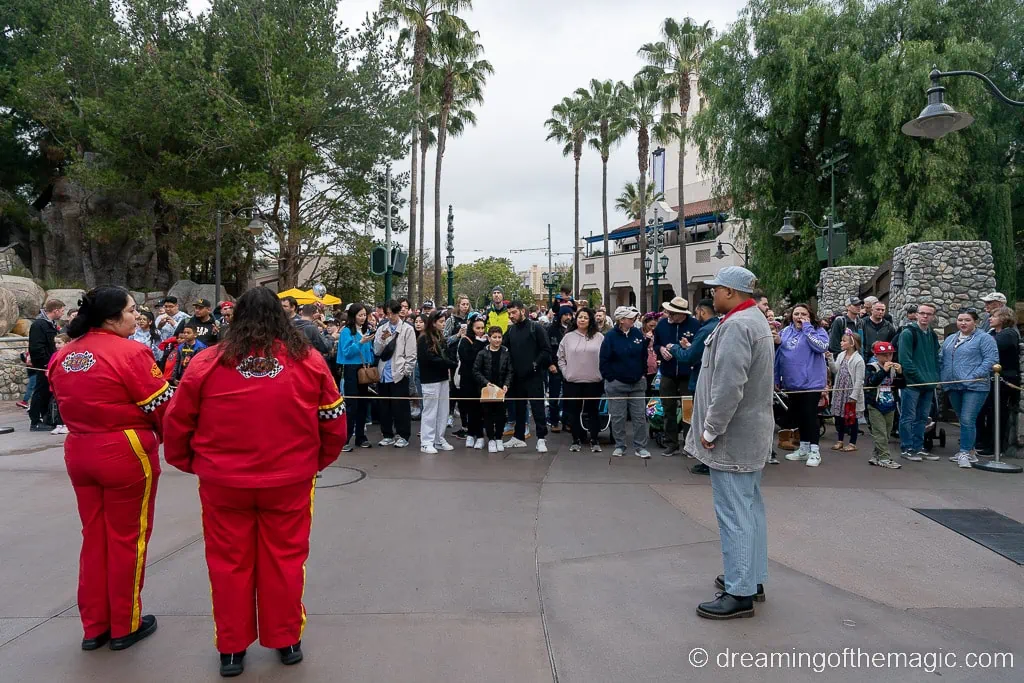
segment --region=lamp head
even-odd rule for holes
[[[783,239],[784,241],[789,242],[798,236],[798,231],[792,226],[792,216],[787,212],[784,218],[784,222],[782,228],[774,235]]]
[[[723,259],[728,255],[724,251],[721,242],[718,242],[717,246],[717,250],[715,254],[714,253],[714,258],[719,259]]]
[[[917,118],[904,124],[901,129],[904,134],[915,137],[922,137],[930,139],[939,139],[951,132],[957,131],[967,127],[973,123],[974,119],[972,115],[962,112],[958,112],[951,106],[944,102],[945,88],[939,84],[939,71],[934,68],[930,75],[932,83],[931,87],[927,90],[927,104]]]
[[[248,224],[246,229],[254,236],[259,236],[264,231],[266,224],[260,217],[254,217]]]

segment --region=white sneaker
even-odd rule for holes
[[[395,439],[391,437],[386,437],[381,440],[377,445],[381,447],[393,446],[395,443]]]
[[[625,453],[625,447],[617,446],[614,450],[612,454],[615,457],[623,457]]]
[[[651,458],[651,454],[648,450],[644,448],[640,448],[635,451],[635,455],[643,459],[647,459]]]
[[[966,452],[962,452],[957,454],[957,460],[956,460],[958,467],[963,468],[972,468],[972,462],[970,458],[970,454]]]
[[[494,441],[496,448],[498,452],[503,452],[504,450],[504,442],[499,439]]]
[[[513,436],[503,443],[504,447],[511,448],[524,448],[527,446],[526,442],[517,438]]]
[[[434,447],[430,445],[423,445],[420,449],[421,453],[428,454],[438,454],[438,450]]]
[[[810,456],[810,451],[800,450],[790,452],[785,455],[785,459],[791,461],[803,461],[808,460],[809,454]]]
[[[956,463],[961,455],[966,454],[968,458],[971,463],[978,462],[978,457],[970,452],[965,452],[961,451],[949,457],[949,461]]]
[[[594,453],[598,453],[602,452],[602,448],[600,444],[598,443],[592,443],[591,448],[591,452]]]
[[[908,451],[901,451],[900,457],[907,460],[911,461],[918,462],[922,461],[922,457],[918,455],[911,451],[907,450]]]
[[[409,446],[409,441],[401,437],[399,437],[394,440],[393,446],[396,448],[405,448]]]
[[[454,446],[447,442],[447,441],[443,439],[433,445],[438,451],[454,451]]]
[[[498,449],[496,444],[494,440],[489,440],[487,443],[487,448],[489,453],[496,453]]]
[[[807,457],[806,462],[806,466],[811,467],[818,467],[821,463],[821,457],[820,452],[812,451]]]
[[[478,450],[482,450],[485,446],[485,440],[481,437],[476,440],[476,441],[474,445],[474,449]]]
[[[51,436],[52,435],[58,435],[62,434],[61,427],[60,425],[54,427],[54,429],[50,431]]]
[[[469,435],[466,439],[466,447],[469,448],[474,448],[476,441],[474,437]]]
[[[538,439],[536,446],[536,451],[540,453],[546,453],[548,449],[547,448],[545,439],[541,438],[542,439]]]
[[[923,451],[918,451],[917,455],[921,457],[923,460],[932,461],[940,461],[940,456],[930,453],[926,451],[922,450]]]

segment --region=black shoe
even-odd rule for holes
[[[753,597],[754,602],[765,602],[766,599],[763,586],[760,582],[757,586],[757,592]],[[721,591],[725,591],[724,575],[718,575],[715,580],[715,586]]]
[[[244,658],[246,654],[245,650],[239,653],[228,654],[220,653],[220,677],[234,677],[243,673],[244,669]]]
[[[725,592],[719,592],[713,601],[702,603],[697,607],[696,612],[699,617],[716,620],[725,620],[737,618],[747,618],[755,616],[752,596],[742,597],[733,596]]]
[[[706,464],[702,463],[698,463],[690,468],[690,472],[694,474],[705,475],[710,475],[710,468]]]
[[[680,453],[679,447],[670,445],[670,446],[666,447],[662,454],[665,457],[671,457],[678,456]]]
[[[453,431],[453,436],[460,439],[465,439],[468,435],[468,431],[465,429],[460,429],[454,432]]]
[[[98,649],[110,641],[110,632],[109,630],[94,638],[82,640],[82,651],[93,651]]]
[[[115,651],[126,649],[153,634],[157,629],[157,621],[155,616],[151,615],[145,615],[141,618],[139,628],[132,633],[124,637],[116,638],[110,640],[110,649]]]
[[[976,450],[976,455],[990,457],[994,456],[994,449],[991,447],[977,447]]]
[[[368,449],[373,447],[371,442],[367,440],[358,444],[359,447],[364,449]]]
[[[47,425],[41,423],[37,423],[30,426],[30,432],[49,432],[52,428]]]
[[[283,648],[278,648],[278,650],[282,664],[287,665],[293,665],[303,661],[303,654],[301,650],[301,640],[299,642],[291,646]]]

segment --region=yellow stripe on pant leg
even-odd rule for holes
[[[149,508],[152,484],[152,470],[148,455],[135,430],[125,430],[125,434],[135,454],[141,463],[145,479],[145,483],[139,523],[139,534],[136,546],[136,559],[132,603],[131,632],[135,632],[140,627],[141,611],[141,584],[146,554]]]
[[[300,599],[301,621],[299,639],[301,641],[307,621],[307,617],[302,600],[304,596],[304,591],[306,580],[306,565],[304,561],[302,566],[303,576],[303,585]],[[314,476],[311,487],[310,496],[310,536],[314,509],[316,482],[316,477]]]
[[[210,589],[211,617],[213,620],[213,626],[214,630],[213,641],[216,650],[217,648],[217,633],[218,635],[214,606],[212,579],[209,578],[209,564],[207,561],[208,567],[208,581]],[[202,495],[199,491],[199,496],[201,511],[201,520],[204,515],[204,507],[202,503]],[[205,523],[203,521],[204,544],[206,542],[205,535],[206,537]],[[201,482],[197,481],[197,489],[201,490]]]

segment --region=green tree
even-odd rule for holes
[[[434,201],[434,290],[440,295],[442,270],[441,263],[441,188],[442,166],[448,137],[450,114],[456,101],[464,108],[483,102],[483,87],[488,76],[493,73],[493,67],[487,60],[482,59],[483,47],[478,41],[479,33],[468,29],[462,22],[447,21],[443,23],[435,35],[430,49],[437,63],[437,68],[429,73],[437,82],[435,86],[440,94],[436,146]]]
[[[453,271],[454,282],[456,291],[465,293],[469,296],[474,307],[482,311],[490,302],[490,294],[495,286],[502,286],[506,300],[533,301],[533,293],[522,283],[509,258],[486,257],[470,263],[456,265]]]
[[[681,220],[685,218],[685,157],[687,138],[688,118],[691,96],[691,74],[699,70],[700,59],[707,46],[714,37],[714,31],[709,21],[699,25],[687,16],[682,23],[667,17],[662,26],[662,40],[656,43],[648,43],[641,47],[639,54],[645,58],[659,74],[666,87],[672,89],[679,104],[680,114],[675,137],[679,144],[678,167],[678,202]],[[679,232],[684,257],[680,259],[681,280],[687,288],[688,281],[685,251],[687,231],[681,228]]]
[[[612,148],[620,142],[625,133],[623,122],[620,116],[621,109],[617,94],[619,88],[613,81],[592,79],[588,89],[578,89],[576,93],[589,116],[593,134],[588,144],[599,153],[602,165],[602,205],[603,247],[601,251],[603,258],[603,286],[602,297],[604,301],[610,300],[610,282],[607,168]]]
[[[419,137],[422,118],[421,92],[429,46],[435,28],[441,23],[457,18],[454,13],[471,8],[473,0],[382,0],[381,9],[385,24],[390,27],[404,26],[400,35],[400,42],[413,41],[413,56],[412,89],[416,107],[411,129],[411,167],[410,176],[414,181],[418,176]],[[409,251],[410,259],[416,252],[416,213],[420,202],[415,181],[410,189],[410,234]],[[409,299],[415,302],[417,292],[414,280],[410,278]]]
[[[635,75],[631,85],[624,85],[619,88],[620,114],[623,127],[627,130],[636,132],[638,137],[637,154],[639,177],[637,192],[638,196],[647,196],[647,171],[649,167],[651,134],[655,134],[656,139],[664,139],[672,134],[669,131],[675,127],[679,116],[671,112],[657,113],[661,103],[671,96],[671,92],[662,85],[658,74],[649,70],[644,70]],[[647,204],[640,211],[641,229],[639,233],[640,271],[640,289],[638,293],[637,300],[641,308],[647,307],[647,276],[643,257],[646,251]]]
[[[877,265],[891,256],[893,247],[914,241],[983,237],[988,187],[1004,183],[1019,185],[1020,152],[1024,138],[1024,118],[989,95],[980,82],[964,78],[946,80],[947,101],[977,118],[970,128],[935,141],[906,137],[899,128],[923,108],[930,67],[982,70],[1008,92],[1020,83],[1020,64],[1024,62],[1024,6],[1013,0],[984,0],[972,3],[934,2],[787,0],[754,0],[704,54],[700,84],[706,103],[690,127],[708,171],[718,182],[717,193],[731,198],[735,210],[749,223],[753,262],[763,284],[776,296],[788,291],[797,299],[812,295],[820,266],[814,253],[812,228],[801,222],[803,237],[787,246],[774,236],[788,207],[819,216],[827,212],[830,200],[829,178],[820,178],[819,155],[845,139],[850,153],[847,172],[837,177],[837,214],[846,224],[850,247],[844,263]],[[800,268],[800,282],[792,283],[793,266]],[[1016,232],[1023,227],[1017,214]]]
[[[566,97],[552,108],[552,116],[544,123],[548,130],[547,140],[555,140],[563,145],[562,152],[563,156],[572,156],[574,163],[574,237],[573,270],[574,274],[579,273],[579,248],[580,238],[579,227],[580,205],[579,183],[582,152],[588,136],[592,131],[591,115],[583,98],[578,94],[574,97]],[[577,292],[579,288],[578,278],[574,276],[573,291]]]
[[[640,220],[646,207],[650,206],[653,202],[664,200],[664,195],[660,192],[656,192],[653,184],[648,184],[645,189],[645,195],[642,199],[638,192],[639,183],[626,182],[622,192],[616,200],[616,208],[623,212],[631,220]]]

